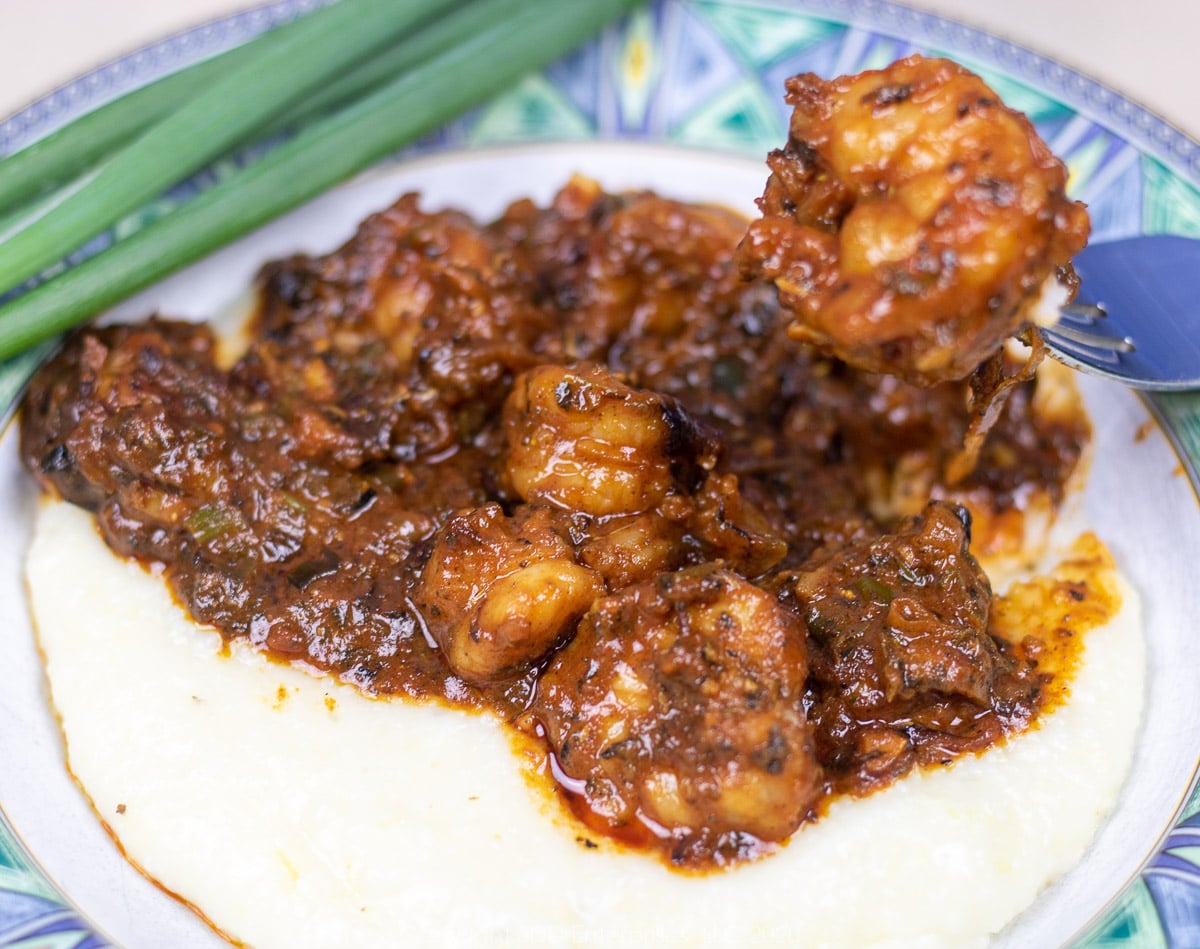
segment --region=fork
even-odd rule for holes
[[[1091,244],[1073,260],[1081,281],[1080,300],[1062,307],[1060,322],[1041,331],[1052,355],[1071,367],[1145,390],[1173,390],[1200,389],[1200,240],[1168,235],[1155,235]]]

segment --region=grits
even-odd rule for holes
[[[781,852],[727,873],[686,877],[575,826],[500,724],[483,714],[366,698],[351,687],[264,659],[237,642],[226,652],[218,635],[189,621],[158,576],[109,552],[87,512],[44,499],[27,565],[30,599],[71,770],[129,859],[166,889],[191,903],[229,938],[256,947],[447,945],[792,944],[810,946],[981,946],[1081,857],[1116,796],[1130,762],[1141,713],[1145,665],[1137,596],[1117,576],[1123,607],[1111,622],[1090,631],[1069,699],[1024,736],[946,769],[916,773],[867,799],[839,799],[819,822],[803,827]]]

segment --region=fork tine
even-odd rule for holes
[[[1050,354],[1076,369],[1102,371],[1108,374],[1114,374],[1120,369],[1122,354],[1106,349],[1099,349],[1076,344],[1064,337],[1055,336],[1047,332],[1043,332],[1044,339],[1048,346]]]
[[[1090,356],[1094,359],[1102,359],[1106,362],[1114,362],[1121,358],[1122,354],[1138,352],[1138,348],[1128,336],[1103,336],[1094,332],[1088,332],[1058,322],[1053,328],[1042,331],[1047,341],[1063,348],[1067,348],[1082,356]]]
[[[1085,348],[1118,354],[1132,353],[1136,351],[1136,347],[1130,336],[1118,337],[1108,336],[1082,331],[1071,326],[1060,323],[1051,328],[1046,330],[1045,334],[1066,340]]]
[[[1074,301],[1060,308],[1061,315],[1075,322],[1088,325],[1098,319],[1105,319],[1108,315],[1107,310],[1100,304]]]

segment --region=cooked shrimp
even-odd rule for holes
[[[553,522],[552,513],[545,508],[523,507],[515,517],[506,517],[498,504],[491,503],[475,510],[456,514],[435,534],[432,549],[416,583],[412,598],[432,639],[439,645],[451,670],[470,683],[485,684],[518,674],[573,632],[574,624],[604,590],[599,574],[576,562],[572,547]]]
[[[806,818],[822,787],[802,702],[807,667],[803,623],[770,595],[727,570],[710,564],[670,573],[602,600],[583,619],[576,637],[543,672],[535,714],[543,726],[569,786],[577,786],[593,817],[628,834],[646,833],[671,839],[674,862],[687,864],[692,847],[726,849],[744,846],[744,833],[769,842],[785,839]]]
[[[788,146],[769,155],[770,178],[760,204],[764,216],[752,224],[738,252],[743,275],[770,279],[795,318],[792,333],[861,368],[928,383],[965,377],[1033,317],[1036,302],[1057,278],[1064,283],[1063,301],[1077,282],[1068,262],[1086,243],[1089,227],[1085,206],[1066,197],[1067,172],[1023,115],[1007,107],[979,77],[950,61],[912,56],[883,69],[827,81],[808,73],[787,82],[787,100],[793,107]]]
[[[614,373],[599,367],[568,368],[550,365],[530,371],[518,379],[504,406],[503,423],[507,446],[504,475],[514,493],[525,501],[550,504],[594,516],[641,513],[657,506],[680,481],[697,481],[701,468],[711,468],[716,459],[716,443],[673,399],[625,385]]]

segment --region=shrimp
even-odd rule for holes
[[[498,504],[492,502],[474,510],[455,513],[436,534],[411,598],[431,638],[437,643],[452,671],[477,686],[512,678],[573,633],[575,623],[604,590],[600,575],[576,562],[572,547],[554,521],[551,510],[526,505],[513,517],[506,517]]]
[[[860,368],[927,384],[964,378],[1028,323],[1042,318],[1041,297],[1066,303],[1078,283],[1069,261],[1086,243],[1090,225],[1085,206],[1066,197],[1067,172],[1024,115],[1007,107],[978,76],[947,60],[911,56],[888,67],[827,81],[809,73],[787,80],[787,100],[793,107],[788,144],[767,158],[772,173],[759,204],[764,216],[752,223],[738,250],[739,269],[746,278],[766,278],[775,284],[782,304],[794,315],[790,333]]]
[[[526,501],[549,504],[595,516],[638,513],[655,508],[683,480],[692,481],[715,464],[718,445],[711,433],[696,423],[675,400],[626,385],[614,374],[596,365],[574,369],[547,364],[519,377],[505,404],[503,416],[507,450],[503,475],[514,494]]]
[[[767,593],[715,563],[667,573],[598,601],[581,622],[576,638],[552,660],[542,677],[535,710],[569,786],[579,787],[592,819],[628,834],[647,833],[669,847],[672,861],[681,865],[711,847],[721,852],[744,846],[746,833],[762,841],[783,841],[805,820],[823,788],[803,704],[807,664],[803,622]]]

